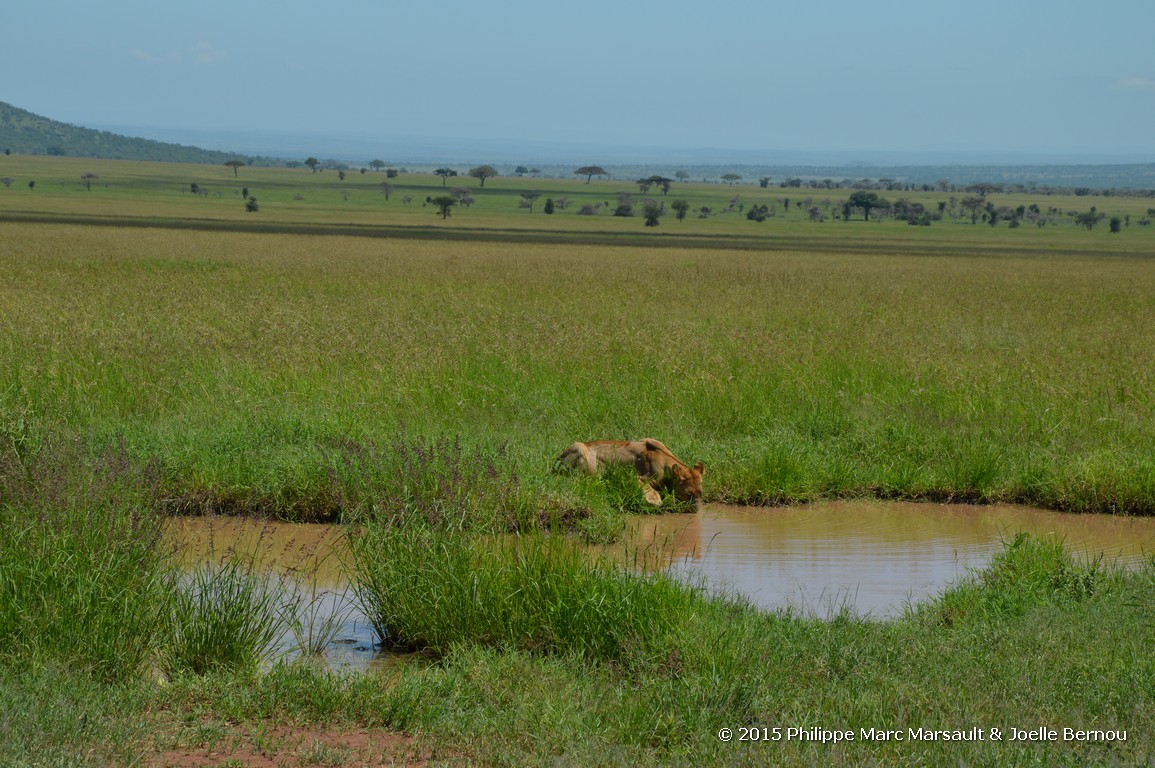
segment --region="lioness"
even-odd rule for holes
[[[575,442],[559,455],[558,460],[563,465],[593,474],[610,464],[632,465],[637,473],[648,503],[658,506],[662,503],[658,488],[672,491],[678,500],[699,502],[702,491],[702,478],[705,473],[705,466],[700,462],[691,468],[675,457],[663,443],[652,437],[636,441],[603,440],[584,442]]]

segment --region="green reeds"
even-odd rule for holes
[[[60,659],[85,668],[103,679],[122,679],[143,669],[162,625],[166,595],[166,561],[159,545],[162,520],[150,511],[148,491],[157,487],[149,469],[133,464],[121,445],[90,461],[74,442],[54,442],[19,451],[14,443],[6,450],[0,449],[0,645],[0,654],[11,657]]]
[[[537,534],[501,537],[477,537],[415,523],[406,525],[368,524],[350,540],[358,601],[385,644],[446,652],[457,642],[547,653],[575,653],[589,658],[620,659],[648,649],[667,634],[676,615],[697,598],[694,590],[663,575],[636,575],[584,553],[563,537]]]
[[[1100,558],[1085,562],[1078,561],[1062,541],[1045,540],[1025,533],[1019,533],[1004,543],[1003,551],[996,553],[988,565],[949,587],[940,595],[907,611],[908,616],[950,626],[961,623],[987,622],[1018,617],[1033,608],[1061,601],[1078,601],[1089,598],[1111,583],[1115,573]]]
[[[162,657],[162,666],[170,673],[189,673],[202,675],[214,670],[251,671],[270,658],[274,643],[285,629],[282,607],[283,593],[276,579],[257,569],[251,559],[229,557],[218,563],[199,564],[174,583],[169,620],[170,635]]]

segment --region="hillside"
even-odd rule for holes
[[[20,154],[49,155],[171,162],[217,164],[239,157],[234,154],[132,137],[80,127],[46,118],[0,101],[0,151]]]

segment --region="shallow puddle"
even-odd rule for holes
[[[1004,542],[1020,531],[1063,539],[1078,557],[1136,563],[1155,552],[1155,518],[1128,518],[1105,515],[1074,515],[1008,505],[981,506],[857,501],[774,508],[707,505],[698,514],[631,517],[624,545],[613,548],[616,556],[636,559],[640,554],[715,590],[732,590],[769,609],[792,606],[824,617],[845,606],[860,614],[882,617],[900,616],[905,603],[936,594],[971,568],[983,567]],[[179,558],[186,565],[219,559],[233,552],[255,559],[260,567],[287,577],[287,594],[299,589],[316,623],[335,615],[339,627],[323,658],[333,668],[364,670],[397,662],[398,656],[377,651],[375,631],[356,606],[344,568],[345,552],[341,526],[293,524],[207,517],[173,519],[168,533]],[[295,637],[288,631],[278,644],[278,653],[291,658],[299,653]]]
[[[242,518],[209,517],[174,518],[169,525],[168,537],[181,564],[190,567],[202,562],[212,562],[236,555],[251,560],[256,568],[284,578],[285,599],[297,598],[302,620],[320,628],[326,621],[337,625],[333,640],[327,644],[322,658],[331,668],[363,671],[397,662],[399,655],[378,652],[376,633],[366,616],[358,609],[344,569],[346,551],[343,537],[346,530],[339,526],[258,521]],[[301,655],[300,644],[290,629],[276,643],[274,656],[291,660]]]
[[[937,593],[971,568],[983,567],[1006,541],[1020,531],[1064,540],[1076,556],[1135,563],[1155,552],[1155,518],[1129,518],[1107,515],[1075,515],[1011,505],[980,506],[870,501],[853,501],[775,508],[706,505],[698,514],[641,517],[634,525],[634,547],[666,547],[665,559],[675,571],[703,578],[713,588],[730,588],[766,608],[792,606],[824,615],[847,604],[857,613],[883,617],[899,616],[906,600],[916,601]]]

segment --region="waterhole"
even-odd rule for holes
[[[950,582],[983,565],[1018,531],[1064,541],[1077,557],[1133,565],[1155,553],[1155,518],[1130,518],[1106,515],[1075,515],[1011,505],[980,506],[868,501],[846,501],[778,508],[706,505],[696,514],[631,516],[623,542],[609,550],[616,556],[636,560],[640,555],[712,590],[734,592],[769,610],[790,607],[823,617],[844,609],[882,619],[901,615],[904,605],[941,592]],[[234,553],[255,558],[257,566],[277,576],[314,623],[333,623],[332,637],[326,641],[323,656],[330,667],[361,670],[397,662],[397,655],[379,652],[374,627],[356,605],[345,568],[347,559],[341,526],[297,524],[206,517],[173,519],[169,533],[182,563],[189,567]],[[277,654],[291,658],[301,653],[297,638],[288,630],[278,643]]]

